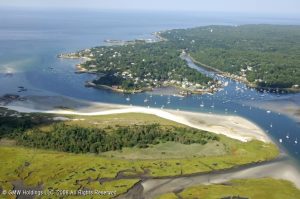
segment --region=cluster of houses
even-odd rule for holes
[[[248,71],[252,71],[253,69],[253,67],[249,66],[247,66],[245,70],[245,68],[242,68],[240,71],[241,76],[246,78],[246,72]]]
[[[169,80],[160,80],[152,78],[152,74],[150,72],[142,77],[138,77],[129,70],[125,70],[127,71],[118,72],[113,75],[120,76],[125,79],[129,79],[133,81],[135,85],[142,85],[151,89],[153,87],[169,86],[173,86],[192,92],[212,92],[217,91],[220,86],[214,82],[209,82],[208,85],[204,85],[197,83],[188,81],[187,77],[181,81],[173,79],[172,76],[174,70],[168,73]],[[85,58],[85,60],[90,60],[103,55],[100,50],[97,50],[94,55],[94,51],[90,49],[86,49],[77,53],[63,54],[59,57],[68,58]],[[90,73],[97,73],[97,66],[94,64],[90,64],[85,70]],[[121,57],[121,53],[114,51],[109,58],[111,59]],[[132,61],[131,66],[136,65]],[[147,60],[143,59],[141,60],[144,62]],[[113,62],[110,62],[110,65],[113,65]],[[83,67],[77,67],[80,69]],[[107,67],[108,70],[111,67]],[[112,48],[109,50],[113,50]]]
[[[148,86],[149,88],[152,84],[156,87],[165,86],[175,86],[181,88],[185,90],[188,90],[192,92],[212,92],[217,91],[221,84],[221,82],[217,83],[213,82],[208,82],[208,86],[188,81],[188,79],[184,78],[183,81],[175,80],[174,79],[161,81],[161,80],[151,78],[151,73],[145,74],[144,78],[134,77],[134,75],[129,71],[122,71],[121,76],[125,79],[130,79],[134,80],[134,84],[144,84]],[[114,74],[117,76],[120,74]]]

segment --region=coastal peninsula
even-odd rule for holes
[[[77,73],[86,72],[96,74],[100,77],[86,83],[87,86],[104,88],[113,90],[118,92],[133,93],[148,91],[158,87],[173,86],[182,90],[181,94],[216,92],[222,85],[222,84],[200,73],[195,69],[189,67],[180,55],[189,55],[195,63],[202,66],[215,71],[220,74],[245,83],[249,86],[261,89],[272,90],[278,92],[283,90],[296,92],[300,90],[300,83],[299,56],[300,49],[298,44],[300,41],[299,26],[259,25],[245,25],[241,26],[211,26],[187,29],[178,29],[154,33],[158,38],[156,42],[143,40],[137,40],[125,42],[112,42],[112,45],[96,47],[79,51],[75,53],[65,54],[60,55],[61,58],[80,58],[85,61],[77,66]]]
[[[154,88],[167,87],[175,87],[179,89],[181,95],[187,95],[193,93],[211,93],[217,91],[221,84],[218,82],[200,73],[195,69],[189,67],[185,61],[180,57],[186,52],[183,50],[174,48],[165,40],[161,40],[158,42],[148,42],[140,40],[137,40],[133,42],[128,42],[123,45],[104,46],[87,49],[74,53],[60,55],[61,58],[80,58],[84,60],[84,62],[77,65],[77,73],[82,73],[84,72],[96,74],[100,77],[92,81],[87,82],[85,86],[92,87],[96,87],[110,89],[118,92],[131,93],[135,93],[154,90]]]

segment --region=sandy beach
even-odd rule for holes
[[[79,101],[74,99],[55,97],[32,97],[28,97],[27,100],[14,102],[5,107],[21,112],[33,112],[48,113],[66,115],[75,115],[90,116],[105,115],[127,113],[137,113],[150,114],[179,123],[198,129],[209,131],[218,134],[222,134],[234,139],[236,139],[245,142],[255,139],[265,142],[269,142],[271,141],[262,129],[253,123],[241,117],[235,116],[228,116],[212,114],[188,112],[163,109],[153,108],[149,108],[134,106],[130,106],[100,103],[83,101]]]

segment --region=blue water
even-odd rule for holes
[[[145,93],[130,95],[130,101],[126,101],[127,95],[115,93],[108,91],[84,87],[84,81],[94,79],[93,75],[87,74],[74,74],[75,65],[79,61],[62,60],[55,57],[61,52],[70,52],[103,44],[104,39],[117,39],[126,40],[152,37],[151,33],[157,31],[176,28],[183,28],[215,24],[227,25],[250,24],[266,23],[273,24],[300,24],[300,19],[273,17],[251,17],[244,15],[237,15],[210,13],[164,13],[97,11],[99,12],[78,11],[59,11],[15,10],[0,8],[0,95],[11,93],[23,95],[60,95],[93,101],[167,108],[203,112],[237,115],[243,116],[254,122],[267,131],[276,142],[282,137],[284,143],[277,143],[296,159],[300,160],[300,144],[293,143],[297,138],[300,142],[300,125],[295,121],[283,115],[275,113],[268,113],[264,110],[249,106],[249,102],[259,103],[266,100],[289,100],[300,101],[300,94],[277,94],[259,92],[248,88],[243,84],[216,76],[212,73],[199,68],[191,63],[189,65],[208,75],[230,83],[223,90],[213,95],[194,95],[184,98],[175,97],[171,95],[158,95]],[[29,91],[19,93],[18,85],[26,87]],[[290,139],[284,139],[288,133]],[[147,98],[148,102],[143,102]]]

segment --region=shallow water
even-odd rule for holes
[[[130,104],[143,106],[160,107],[184,110],[225,114],[235,114],[245,117],[254,122],[267,131],[276,142],[281,138],[284,142],[278,143],[300,162],[300,144],[294,144],[296,139],[300,140],[300,128],[299,123],[285,116],[245,105],[250,101],[257,103],[267,100],[286,100],[293,99],[300,102],[300,94],[281,95],[261,92],[251,89],[240,83],[225,78],[220,80],[230,82],[224,90],[212,95],[194,95],[184,98],[176,97],[165,93],[165,95],[145,93],[130,95],[119,94],[108,91],[84,87],[84,82],[94,78],[89,74],[75,74],[74,69],[79,60],[66,60],[58,59],[57,55],[63,52],[70,52],[93,46],[102,45],[105,39],[129,40],[139,38],[152,38],[151,33],[157,31],[176,28],[182,28],[216,24],[232,25],[256,23],[290,24],[300,24],[300,20],[289,18],[250,17],[244,16],[201,13],[156,13],[100,11],[96,12],[78,11],[55,11],[13,10],[1,8],[0,20],[0,95],[11,93],[23,95],[60,95],[99,102],[104,102],[122,104]],[[190,67],[197,67],[199,71],[211,76],[216,75],[199,68],[189,61]],[[24,86],[29,91],[19,93],[19,86]],[[284,138],[288,134],[290,139]],[[149,99],[145,104],[144,99]],[[125,100],[129,97],[130,101]]]

